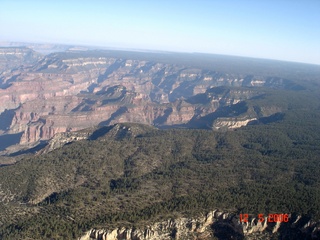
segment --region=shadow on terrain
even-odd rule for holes
[[[36,146],[32,148],[24,150],[19,151],[11,154],[8,156],[12,156],[12,157],[24,154],[34,154],[45,147],[46,145],[47,147],[47,143],[48,142],[44,141],[42,142],[41,142]]]
[[[17,77],[21,75],[19,74],[17,75],[15,75],[13,76],[4,83],[1,81],[0,84],[0,89],[5,89],[9,88],[12,84],[12,83],[16,81]]]
[[[112,116],[108,119],[108,120],[100,122],[99,125],[100,126],[109,125],[111,121],[116,119],[117,117],[121,115],[127,111],[127,107],[123,107],[125,106],[121,107],[117,110],[117,111],[110,115]]]
[[[0,151],[2,151],[6,149],[8,147],[12,145],[18,144],[20,141],[21,137],[23,133],[22,131],[21,133],[11,134],[4,135],[0,136]]]
[[[218,108],[216,111],[205,116],[200,118],[192,118],[186,125],[190,128],[203,128],[208,129],[206,128],[211,128],[213,123],[217,118],[224,117],[236,117],[248,111],[248,107],[245,101],[230,106],[226,106]]]
[[[172,112],[174,110],[171,108],[167,108],[169,109],[164,110],[164,115],[162,116],[160,116],[153,121],[154,125],[157,125],[155,126],[159,125],[164,124],[167,119]]]
[[[123,67],[123,65],[125,61],[123,60],[117,60],[116,62],[111,65],[106,69],[105,73],[99,76],[97,82],[100,83],[106,80],[109,75],[120,68],[122,65]]]
[[[241,234],[235,231],[228,221],[216,221],[211,227],[214,232],[214,235],[217,239],[222,240],[227,240],[231,239],[238,240],[243,240],[244,238],[245,237]]]
[[[0,114],[0,130],[1,130],[5,131],[9,129],[13,118],[15,113],[14,114],[14,110],[6,110]]]
[[[276,113],[268,117],[263,117],[258,119],[258,120],[251,121],[247,124],[250,125],[267,124],[274,122],[280,121],[283,120],[285,114],[283,113]]]
[[[102,136],[103,136],[110,131],[113,127],[114,126],[104,126],[100,128],[93,132],[89,138],[89,140],[95,140]]]

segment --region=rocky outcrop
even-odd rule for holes
[[[77,240],[116,240],[120,239],[127,240],[159,240],[182,239],[212,239],[213,236],[223,239],[242,239],[245,235],[247,239],[269,239],[272,235],[277,234],[287,238],[296,239],[303,236],[309,239],[318,239],[320,232],[320,224],[299,216],[289,216],[288,222],[278,222],[274,223],[268,222],[266,218],[261,222],[254,218],[249,218],[247,222],[240,222],[239,218],[236,214],[232,214],[223,211],[215,210],[206,215],[198,218],[184,218],[170,219],[166,221],[155,223],[151,225],[139,228],[127,228],[121,227],[109,230],[103,229],[92,229]]]
[[[243,126],[245,126],[250,122],[257,120],[257,118],[252,118],[248,119],[242,118],[232,118],[226,119],[220,118],[216,120],[213,125],[213,129],[217,129],[216,130],[223,128],[228,129],[234,129],[239,128]]]
[[[63,132],[55,134],[53,138],[49,141],[46,147],[39,152],[41,154],[47,153],[59,148],[60,148],[66,144],[76,141],[83,140],[87,140],[90,135],[90,133],[86,131],[78,131],[74,132]]]

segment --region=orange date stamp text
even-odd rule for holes
[[[274,213],[266,215],[261,213],[259,214],[258,215],[258,221],[261,222],[267,221],[268,223],[277,222],[288,222],[289,220],[289,215],[287,214],[280,213],[282,214],[280,214]],[[240,221],[241,222],[248,222],[249,220],[249,214],[245,213],[239,215]]]

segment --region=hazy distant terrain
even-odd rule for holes
[[[204,54],[163,53],[84,49],[73,46],[51,46],[31,45],[27,47],[8,46],[0,48],[0,150],[2,154],[0,163],[0,239],[75,239],[86,234],[93,234],[91,239],[99,239],[92,229],[108,229],[101,233],[114,239],[174,239],[194,239],[225,239],[232,236],[236,239],[253,238],[260,230],[255,221],[248,226],[239,222],[239,213],[249,213],[251,219],[259,214],[282,213],[290,214],[290,221],[286,223],[266,225],[261,234],[261,239],[293,239],[319,237],[320,199],[319,165],[320,147],[320,66],[279,61]],[[215,209],[223,210],[229,216],[224,218],[218,216],[196,221],[192,220]],[[176,219],[169,227],[161,222],[168,219]],[[36,49],[47,49],[40,53]]]

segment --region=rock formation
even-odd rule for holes
[[[238,74],[222,73],[191,67],[160,62],[112,57],[108,56],[107,52],[100,51],[53,53],[42,58],[33,51],[27,48],[11,48],[0,48],[0,62],[2,70],[0,74],[1,83],[0,92],[0,120],[4,117],[6,110],[14,113],[10,120],[0,121],[0,134],[10,134],[23,133],[19,144],[33,144],[41,140],[48,140],[58,133],[74,131],[97,125],[106,125],[121,122],[136,122],[165,127],[185,125],[195,127],[203,127],[217,129],[223,127],[232,129],[244,126],[251,121],[263,117],[269,116],[275,112],[262,111],[249,113],[245,111],[234,114],[228,111],[213,115],[219,110],[265,94],[261,87],[284,88],[292,84],[289,80],[278,78],[247,76]],[[283,111],[280,106],[268,106],[279,112]]]
[[[263,222],[261,222],[254,218],[249,218],[249,222],[240,222],[239,218],[236,214],[232,214],[224,211],[215,210],[203,216],[196,218],[184,218],[170,219],[162,222],[158,222],[148,226],[137,228],[125,228],[121,227],[113,229],[92,229],[77,240],[116,240],[120,239],[127,240],[159,240],[182,239],[212,239],[213,236],[224,239],[241,239],[245,236],[248,239],[270,239],[271,236],[277,234],[288,239],[298,239],[305,236],[309,239],[317,239],[320,235],[320,228],[319,223],[313,222],[300,216],[289,216],[289,221],[272,223],[267,221],[267,216]]]

